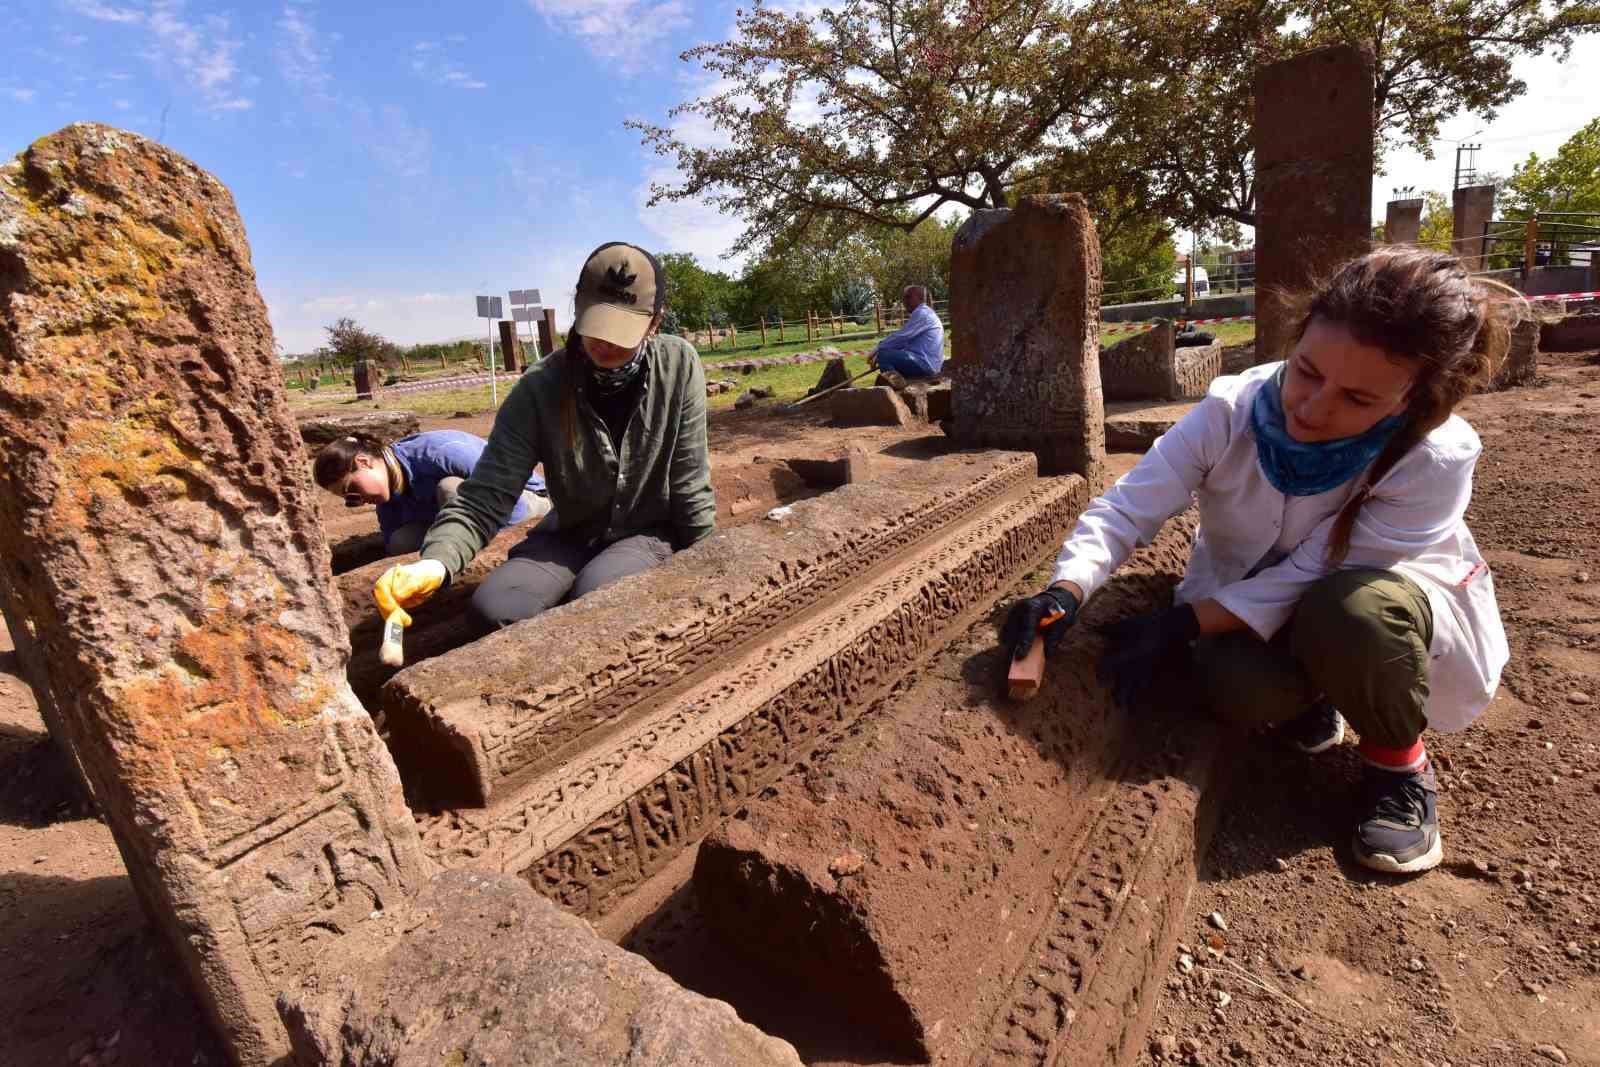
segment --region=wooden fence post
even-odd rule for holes
[[[556,335],[555,318],[554,308],[545,307],[538,323],[539,352],[542,357],[548,357],[554,350],[554,340]]]
[[[767,325],[764,315],[760,319],[761,345],[764,349],[767,344]]]
[[[875,298],[874,301],[875,326],[875,337],[883,334],[883,318],[881,301]]]
[[[780,315],[778,319],[778,325],[779,343],[783,344],[785,335],[784,328],[784,318]]]
[[[1538,231],[1538,219],[1537,212],[1527,221],[1526,227],[1523,270],[1525,275],[1529,275],[1535,266]]]
[[[730,351],[737,349],[737,328],[735,324],[730,323],[729,329],[729,345]]]

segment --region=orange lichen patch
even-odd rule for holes
[[[195,469],[195,463],[180,450],[170,436],[155,420],[161,417],[159,411],[146,410],[129,413],[114,420],[76,419],[56,459],[63,469],[62,483],[67,491],[56,496],[55,518],[76,528],[84,528],[91,510],[105,505],[106,500],[131,499],[130,503],[145,504],[189,493],[188,484],[170,474],[175,469]]]

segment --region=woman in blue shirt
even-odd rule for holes
[[[459,486],[470,475],[487,443],[481,438],[454,429],[417,433],[386,446],[369,437],[346,436],[323,446],[313,462],[313,476],[319,486],[344,498],[348,507],[375,504],[387,556],[418,552],[426,532],[441,507],[454,497]],[[542,518],[552,509],[542,476],[531,475],[506,524],[511,525]]]

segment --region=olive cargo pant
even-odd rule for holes
[[[1268,643],[1246,630],[1200,638],[1195,651],[1196,674],[1209,703],[1219,717],[1246,726],[1272,726],[1298,716],[1323,696],[1339,710],[1365,743],[1399,750],[1415,743],[1426,726],[1425,707],[1429,692],[1428,651],[1434,626],[1426,593],[1413,581],[1395,572],[1382,570],[1345,570],[1329,575],[1310,587],[1290,620]]]

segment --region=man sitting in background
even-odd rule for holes
[[[869,363],[885,374],[892,372],[906,379],[923,379],[938,376],[943,364],[943,327],[938,315],[927,303],[927,294],[924,286],[912,285],[903,290],[903,301],[907,317],[901,328],[882,339],[869,357]]]

